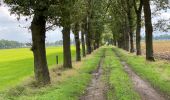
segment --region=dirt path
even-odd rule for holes
[[[93,77],[91,82],[87,89],[85,94],[79,98],[81,99],[79,100],[106,100],[106,95],[108,87],[107,88],[107,83],[103,82],[102,77],[103,73],[104,73],[102,68],[104,56],[101,59],[97,70],[93,72]],[[145,81],[136,74],[135,73],[128,65],[127,63],[121,60],[120,60],[123,66],[124,66],[124,70],[128,73],[129,76],[132,80],[134,87],[134,88],[139,94],[142,100],[165,100],[163,96],[162,96],[153,88],[152,87],[149,83]],[[120,58],[118,54],[116,54],[119,58]]]
[[[106,85],[103,81],[102,78],[103,70],[102,68],[104,56],[103,56],[100,61],[99,66],[98,64],[98,68],[97,70],[93,72],[93,77],[91,82],[89,86],[86,91],[86,92],[82,97],[81,95],[80,100],[106,100],[106,96],[105,96],[107,88],[106,89]]]
[[[129,76],[132,80],[134,86],[133,86],[134,88],[139,94],[142,100],[167,100],[162,96],[160,96],[162,95],[158,93],[149,83],[145,81],[136,74],[128,65],[125,61],[122,61],[118,53],[113,49],[113,52],[115,52],[116,56],[119,58],[121,62],[124,67],[124,69],[128,74]]]
[[[134,85],[135,90],[138,92],[141,97],[142,100],[166,100],[153,88],[152,88],[148,82],[146,82],[140,78],[137,74],[134,73],[131,69],[126,63],[127,62],[122,62],[122,66],[123,65],[125,70],[128,74],[132,80]]]

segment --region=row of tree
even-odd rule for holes
[[[76,59],[77,61],[81,61],[81,55],[80,46],[82,45],[82,53],[85,58],[86,54],[91,54],[91,52],[99,47],[104,24],[103,21],[105,5],[103,4],[105,0],[4,0],[4,3],[10,7],[10,10],[12,14],[14,14],[18,15],[18,19],[20,19],[20,16],[25,16],[32,19],[31,26],[30,24],[30,28],[32,35],[32,46],[31,50],[33,51],[34,59],[34,66],[35,78],[38,83],[43,85],[51,83],[50,82],[50,78],[48,66],[46,56],[45,39],[46,35],[46,31],[51,30],[59,26],[63,28],[62,30],[63,40],[63,57],[64,55],[63,66],[65,68],[72,68],[72,63],[70,45],[70,35],[71,31],[73,32],[75,37],[76,51]],[[80,39],[79,32],[81,32],[81,45],[80,44]],[[87,50],[85,48],[86,46]]]
[[[155,5],[157,6],[157,10],[160,10],[168,6],[167,0],[125,0],[109,0],[111,5],[110,6],[109,13],[108,13],[110,21],[109,25],[111,30],[112,30],[114,42],[116,43],[114,44],[119,46],[118,47],[131,52],[132,54],[135,50],[134,43],[133,39],[135,34],[136,36],[136,53],[137,55],[141,55],[141,29],[143,24],[145,27],[145,34],[146,52],[146,59],[150,61],[154,61],[153,48],[153,33],[152,16],[151,7],[149,7]],[[142,14],[144,14],[144,16],[142,19]]]
[[[80,46],[82,46],[82,54],[84,58],[87,54],[91,54],[92,51],[96,49],[100,46],[103,39],[109,43],[115,44],[119,47],[132,53],[135,51],[134,43],[133,39],[134,35],[134,31],[136,31],[136,43],[137,55],[141,55],[141,47],[140,42],[141,38],[140,35],[142,24],[142,8],[143,8],[145,28],[146,42],[146,59],[154,62],[153,50],[152,37],[153,29],[152,25],[151,16],[150,0],[3,0],[11,9],[11,13],[19,16],[17,17],[24,16],[31,17],[32,19],[31,27],[30,27],[32,34],[32,46],[31,50],[33,51],[34,59],[34,65],[35,77],[38,83],[42,84],[46,84],[50,83],[50,79],[48,67],[47,63],[46,54],[45,43],[46,31],[53,29],[57,27],[62,27],[63,43],[63,54],[64,58],[63,67],[66,68],[72,68],[72,63],[70,45],[70,35],[71,31],[73,32],[75,37],[76,53],[76,61],[81,61],[81,53]],[[153,0],[158,4],[162,3],[165,1]],[[111,30],[112,36],[108,35],[106,30]]]

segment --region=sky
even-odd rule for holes
[[[0,6],[0,39],[11,40],[22,42],[31,42],[32,38],[31,37],[31,33],[29,29],[28,31],[28,28],[31,24],[31,19],[30,19],[27,21],[26,22],[25,17],[21,17],[21,18],[18,22],[17,17],[18,16],[12,15],[10,13],[8,7],[4,6]],[[48,31],[46,34],[46,41],[49,42],[55,42],[57,40],[61,40],[62,38],[62,32],[61,34],[62,28],[57,27],[59,28],[57,28],[53,31]],[[71,37],[73,37],[72,34]]]
[[[29,27],[31,23],[31,19],[27,21],[26,22],[24,17],[23,17],[18,21],[15,15],[10,15],[9,8],[6,6],[0,6],[0,39],[11,40],[22,42],[31,42],[31,33],[29,29],[28,31],[28,27]],[[62,40],[62,33],[61,35],[62,28],[58,28],[60,27],[57,28],[53,31],[48,31],[46,34],[46,41],[49,42],[55,42],[57,40]],[[170,11],[166,11],[168,12],[161,12],[161,15],[159,16],[153,17],[153,22],[155,22],[158,20],[156,19],[162,18],[166,19],[170,18]],[[154,35],[160,35],[163,33],[161,32],[156,31],[155,33],[154,31]],[[145,32],[144,31],[144,27],[142,30],[142,34],[143,36]],[[71,35],[71,38],[73,38],[73,35]]]

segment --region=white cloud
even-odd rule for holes
[[[8,7],[6,6],[0,6],[0,39],[15,40],[15,41],[26,42],[30,42],[31,40],[31,34],[28,30],[28,26],[29,27],[31,23],[31,19],[30,19],[27,21],[25,21],[25,18],[27,17],[20,17],[22,18],[18,21],[15,15],[10,15],[10,12]],[[63,29],[59,28],[55,29],[57,30],[47,32],[46,36],[46,38],[47,36],[46,41],[51,42],[55,42],[57,40],[61,40],[62,38],[61,30]]]
[[[4,31],[8,30],[8,28],[6,27],[2,27],[4,26],[0,27],[0,34]]]
[[[1,15],[6,17],[7,18],[11,21],[15,21],[16,20],[16,16],[15,15],[11,15],[9,11],[9,8],[3,5],[4,6],[0,6],[0,11]]]

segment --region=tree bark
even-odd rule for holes
[[[114,46],[117,46],[117,43],[115,39],[114,42]]]
[[[122,38],[123,36],[122,41],[124,45],[124,47],[123,45],[124,50],[129,51],[129,39],[130,41],[129,36],[129,31],[128,33],[129,29],[128,31],[129,28],[127,22],[127,20],[125,20],[124,26],[121,27],[123,27],[122,34],[123,35]]]
[[[86,55],[86,50],[85,52],[86,48],[85,50],[85,44],[84,33],[85,35],[84,30],[83,29],[81,33],[81,37],[82,49],[82,53],[84,58]]]
[[[76,61],[81,61],[81,54],[80,45],[79,32],[79,24],[77,22],[75,25],[74,34],[75,38],[76,50]]]
[[[96,48],[99,48],[100,46],[100,44],[98,40],[96,43]]]
[[[64,50],[63,55],[64,60],[63,65],[64,68],[72,68],[72,62],[71,58],[72,60],[71,55],[70,41],[70,27],[71,26],[67,25],[65,27],[64,26],[62,31],[63,37],[63,52]]]
[[[130,45],[130,41],[129,32],[129,28],[128,19],[126,17],[124,20],[124,25],[122,26],[123,28],[122,32],[124,37],[123,39],[124,43],[124,50],[128,51],[129,53]]]
[[[125,50],[128,51],[129,51],[129,34],[127,33],[125,33]]]
[[[93,44],[93,50],[96,50],[97,49],[97,45],[95,41]]]
[[[133,53],[134,52],[134,48],[133,37],[133,24],[132,19],[133,21],[132,16],[132,8],[129,0],[127,2],[128,12],[127,13],[128,17],[128,21],[129,25],[127,26],[129,26],[129,30],[130,42],[130,52]]]
[[[134,51],[134,47],[133,36],[133,32],[131,30],[129,34],[130,34],[130,45],[131,49],[130,47],[130,52],[133,53]]]
[[[35,14],[33,18],[33,20],[31,24],[32,38],[33,46],[32,44],[32,49],[34,57],[34,68],[35,78],[38,83],[42,85],[45,85],[50,83],[50,79],[48,67],[47,62],[46,56],[45,41],[46,25],[46,20],[45,16],[39,14]]]
[[[141,55],[141,42],[140,44],[141,40],[141,35],[140,37],[141,29],[141,17],[143,4],[143,0],[140,0],[140,4],[138,9],[137,5],[136,0],[133,0],[134,4],[134,7],[136,14],[137,19],[136,26],[137,24],[136,29],[136,55]]]
[[[86,44],[87,50],[87,54],[91,54],[92,50],[90,38],[90,33],[88,33],[90,32],[86,33]]]
[[[118,48],[121,48],[121,42],[119,38],[118,41]]]
[[[141,40],[141,35],[140,37],[141,29],[141,13],[138,13],[137,16],[137,21],[136,34],[136,48],[137,52],[136,50],[136,55],[141,55],[141,42],[140,44]]]
[[[95,35],[94,38],[95,39],[94,44],[94,49],[96,49],[100,47],[100,41],[101,35],[100,30],[98,33],[96,30],[96,34],[93,35]]]
[[[90,22],[89,20],[88,22],[86,18],[86,30],[87,30],[86,35],[86,44],[87,50],[87,54],[91,54],[92,50],[91,43],[91,31],[90,26]]]
[[[132,24],[131,20],[132,20],[130,16],[132,15],[129,15],[129,31],[130,43],[130,52],[133,53],[134,51],[134,46],[133,37]]]
[[[154,61],[153,48],[153,39],[152,41],[153,36],[152,38],[153,30],[151,16],[150,1],[151,0],[144,0],[143,5],[144,3],[144,10],[145,24],[145,31],[146,39],[145,37],[146,47],[146,60],[153,61]]]
[[[123,34],[118,40],[118,47],[124,49],[125,51],[125,40],[123,39],[125,39]]]

